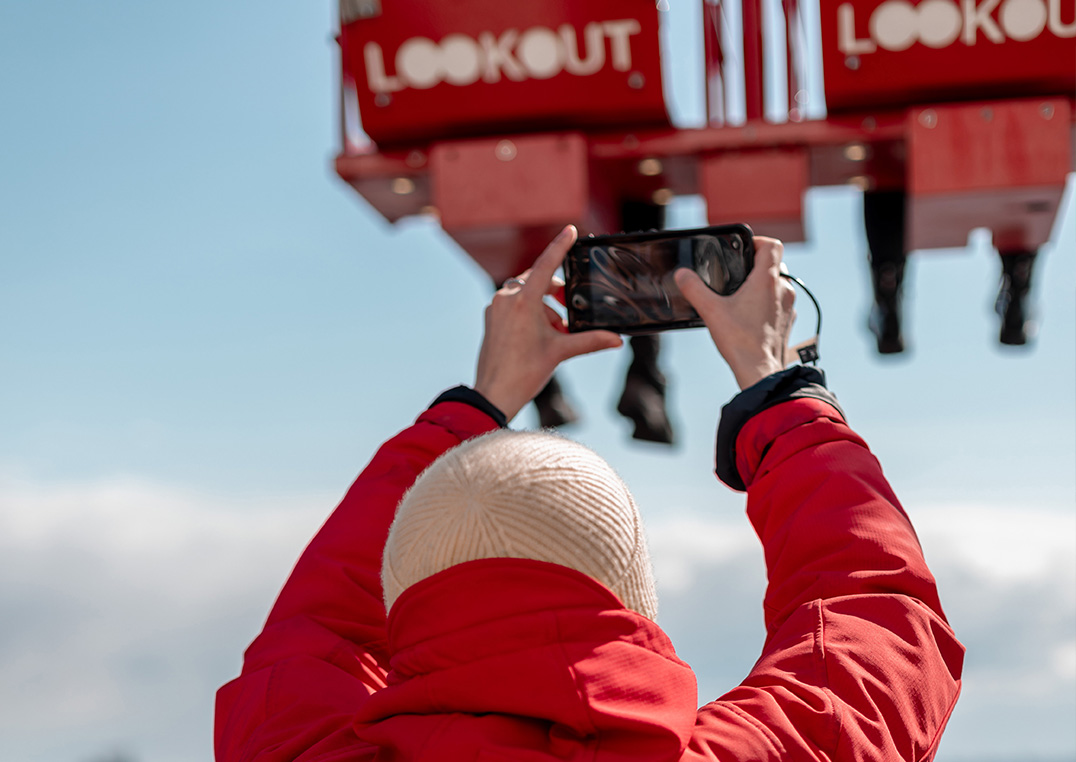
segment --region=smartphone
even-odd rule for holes
[[[754,264],[753,231],[746,224],[737,224],[695,229],[582,237],[570,250],[564,260],[565,296],[569,332],[603,329],[631,335],[702,326],[702,320],[676,287],[672,274],[681,267],[692,268],[712,290],[721,295],[731,294],[741,286]]]

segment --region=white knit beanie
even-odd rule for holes
[[[649,555],[638,509],[626,485],[606,462],[589,448],[551,433],[501,430],[468,441],[444,454],[423,473],[401,501],[386,544],[382,572],[386,609],[411,585],[461,562],[489,558],[523,558],[555,563],[585,573],[611,589],[627,607],[651,619],[656,619],[657,601]]]

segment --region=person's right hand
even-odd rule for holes
[[[793,287],[781,274],[783,244],[775,239],[754,237],[755,254],[754,265],[744,284],[732,295],[722,296],[711,290],[694,271],[684,268],[675,272],[675,281],[684,296],[704,321],[718,350],[730,367],[742,391],[771,374],[785,369],[788,340],[795,317],[794,305],[795,295]]]
[[[567,226],[546,248],[530,269],[505,284],[495,295],[485,314],[485,333],[479,356],[473,388],[499,409],[511,420],[525,404],[531,401],[548,382],[559,363],[572,357],[622,345],[622,340],[614,333],[602,330],[569,333],[564,319],[542,300],[546,295],[553,296],[563,288],[563,282],[553,276],[578,235],[574,226]]]

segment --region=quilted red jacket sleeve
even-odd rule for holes
[[[217,762],[305,760],[369,760],[376,750],[359,742],[350,727],[356,710],[371,692],[383,686],[386,669],[386,616],[379,573],[384,545],[398,502],[417,477],[436,457],[464,440],[497,428],[497,421],[470,405],[452,401],[437,403],[419,417],[415,424],[384,444],[303,553],[271,611],[263,631],[246,651],[241,675],[218,690],[215,723],[215,749]]]
[[[848,426],[838,408],[823,399],[807,397],[781,402],[748,418],[735,438],[735,467],[748,493],[748,514],[764,548],[769,583],[764,603],[767,636],[761,657],[742,685],[700,710],[691,750],[693,759],[725,759],[730,749],[735,759],[812,760],[930,760],[959,692],[963,650],[944,618],[935,585],[910,522],[865,443]]]

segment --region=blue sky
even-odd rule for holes
[[[441,389],[472,380],[488,286],[484,276],[429,219],[386,224],[330,171],[336,140],[334,12],[330,5],[197,1],[179,6],[125,2],[7,3],[0,7],[0,595],[0,757],[19,760],[208,759],[213,689],[231,677],[296,555],[378,444],[412,419]],[[807,197],[809,243],[788,247],[787,262],[812,287],[824,307],[823,364],[854,426],[868,439],[918,527],[953,623],[969,647],[966,688],[938,758],[1072,757],[1076,750],[1076,359],[1076,208],[1071,181],[1052,243],[1043,250],[1034,290],[1041,331],[1030,349],[1001,348],[991,308],[1000,268],[984,236],[975,233],[968,248],[916,254],[908,277],[908,357],[878,358],[864,326],[869,294],[858,194],[847,188],[815,189]],[[616,352],[572,361],[564,381],[587,420],[568,432],[604,454],[631,484],[648,519],[663,599],[662,621],[711,698],[735,684],[751,665],[761,641],[761,558],[742,513],[742,498],[717,484],[711,473],[716,415],[736,389],[703,331],[669,334],[664,357],[679,445],[666,449],[631,442],[628,424],[612,412],[628,357]],[[692,5],[672,3],[666,33],[680,51],[666,71],[674,113],[686,125],[701,114]],[[670,210],[674,226],[702,224],[700,201],[683,199]],[[814,319],[804,299],[801,322]]]

